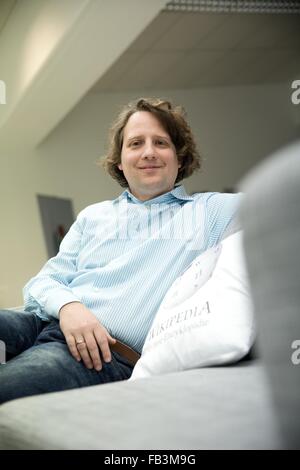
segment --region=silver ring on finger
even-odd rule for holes
[[[76,342],[76,346],[80,345],[81,344],[85,344],[85,343],[84,339],[78,339],[80,340],[75,340]]]

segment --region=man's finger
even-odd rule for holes
[[[95,338],[93,334],[89,333],[90,334],[86,334],[85,339],[88,352],[93,364],[93,367],[99,372],[102,368],[102,364],[99,351],[98,345]]]
[[[78,361],[82,360],[81,359],[81,357],[77,350],[75,338],[71,335],[70,334],[67,338],[66,336],[66,341],[70,352],[73,357]]]
[[[112,337],[108,332],[107,335],[107,336],[110,344],[114,344],[116,343],[116,339]]]
[[[96,329],[94,332],[95,337],[99,346],[104,361],[106,362],[110,362],[112,358],[111,357],[111,352],[109,346],[107,334],[106,332],[100,329]]]
[[[93,368],[93,364],[90,356],[88,351],[86,342],[84,342],[76,345],[78,351],[85,365],[88,369],[92,369]]]

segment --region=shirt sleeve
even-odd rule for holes
[[[61,243],[58,254],[47,262],[38,274],[29,281],[24,287],[23,292],[25,307],[25,311],[32,311],[42,318],[49,319],[49,316],[58,318],[58,314],[61,307],[66,304],[75,301],[80,302],[69,287],[69,285],[76,275],[77,269],[77,260],[80,250],[83,229],[80,217],[78,217],[65,236]]]
[[[242,193],[213,193],[208,202],[208,232],[209,246],[213,246],[231,234],[235,233],[240,228],[239,213],[239,209],[243,195]]]

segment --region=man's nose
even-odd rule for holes
[[[146,142],[143,151],[143,158],[149,158],[151,159],[156,158],[156,154],[155,147],[152,142]]]

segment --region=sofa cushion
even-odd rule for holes
[[[275,418],[264,373],[257,361],[246,361],[233,366],[197,369],[147,378],[134,381],[126,381],[61,392],[47,394],[15,400],[0,406],[0,448],[5,449],[178,449],[247,449],[280,448],[280,437],[277,433]]]
[[[266,371],[270,380],[273,399],[276,406],[287,448],[300,445],[300,365],[297,360],[299,353],[296,348],[300,337],[300,259],[299,251],[300,228],[300,140],[278,150],[254,168],[239,185],[246,194],[240,215],[245,233],[244,239],[248,269],[259,334],[258,343],[260,355],[266,366]]]
[[[249,352],[255,337],[255,333],[252,306],[248,289],[247,274],[244,265],[242,246],[242,232],[240,231],[224,239],[220,244],[210,249],[197,257],[186,271],[176,280],[167,293],[162,303],[146,338],[141,357],[134,369],[131,380],[151,375],[191,368],[223,364],[238,361]]]

